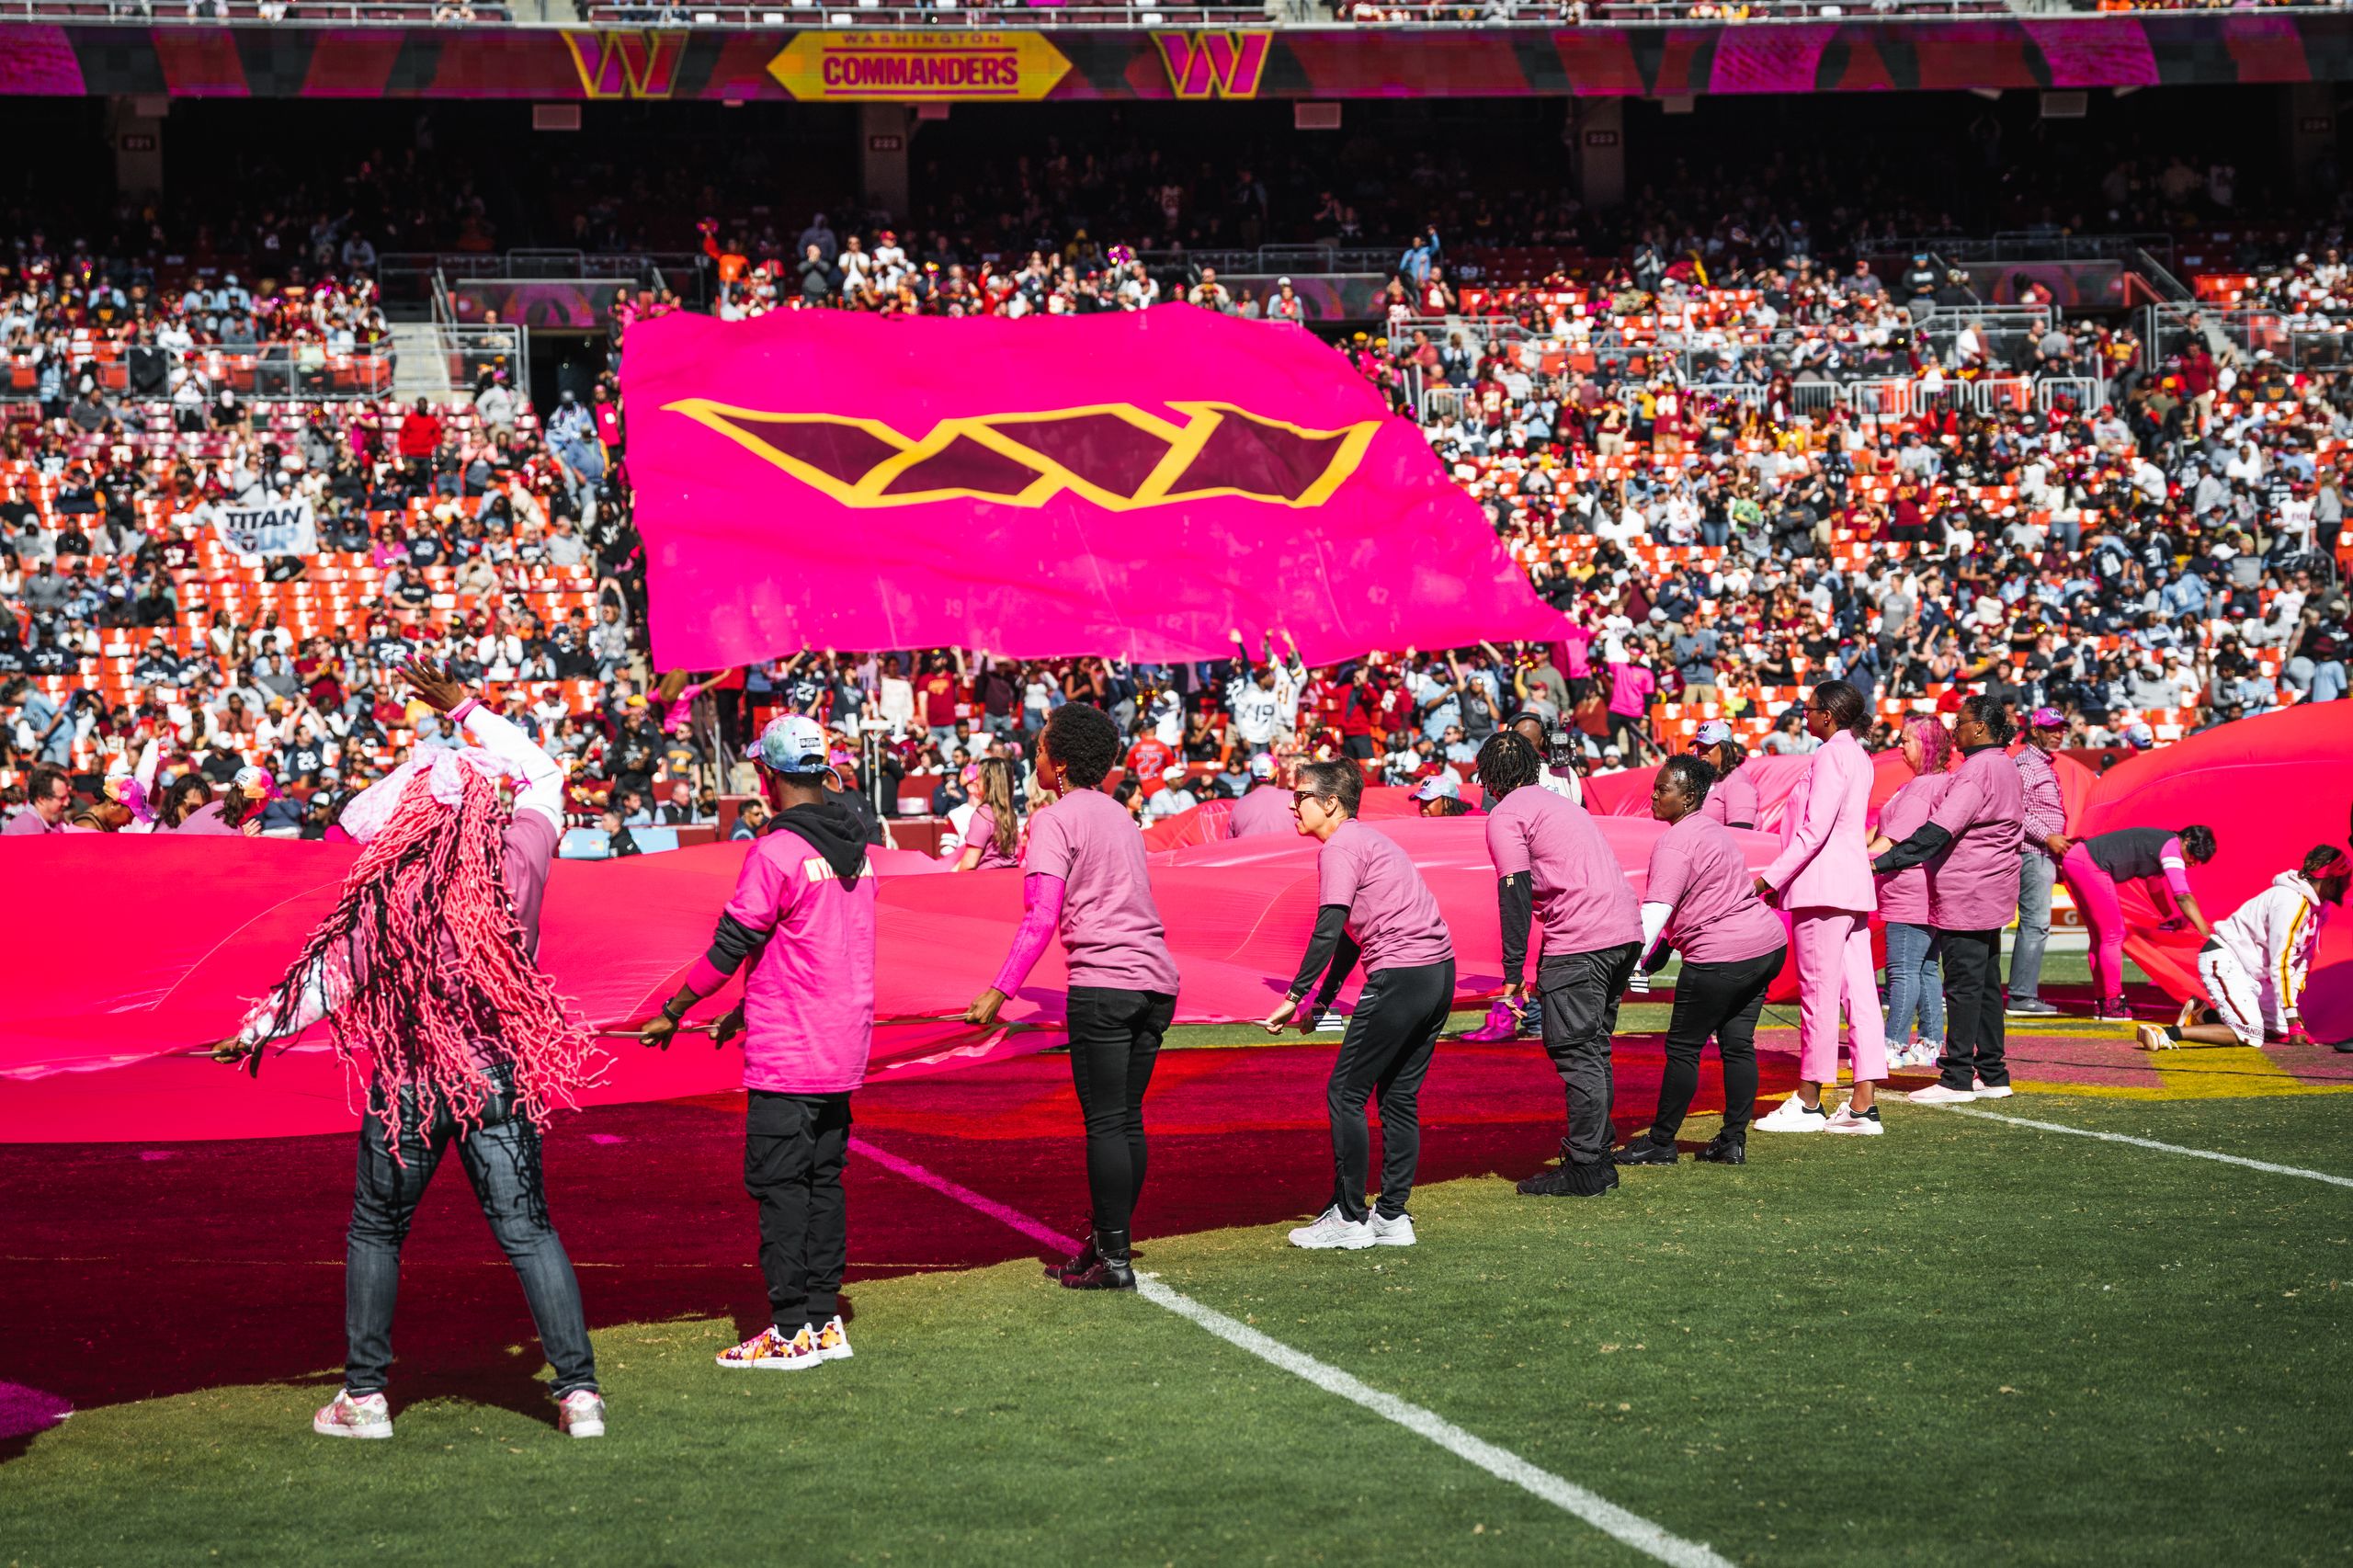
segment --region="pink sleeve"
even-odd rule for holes
[[[1763,874],[1765,881],[1777,891],[1784,887],[1814,858],[1827,840],[1838,809],[1837,779],[1834,777],[1819,779],[1824,788],[1816,788],[1816,775],[1833,771],[1826,765],[1809,767],[1805,807],[1791,840]]]
[[[2170,837],[2160,849],[2160,859],[2165,884],[2176,900],[2191,895],[2187,872],[2186,854],[2177,837]]]
[[[1024,879],[1025,912],[1008,953],[992,986],[1001,994],[1009,997],[1017,993],[1057,928],[1067,886],[1061,876],[1033,873]]]

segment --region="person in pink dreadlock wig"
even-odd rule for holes
[[[603,1436],[605,1416],[575,1275],[547,1211],[540,1137],[551,1110],[593,1079],[603,1056],[535,963],[542,892],[563,828],[562,771],[549,756],[438,667],[417,660],[401,670],[419,699],[448,716],[471,746],[432,749],[346,804],[340,824],[360,848],[336,907],[316,928],[284,980],[256,1005],[237,1034],[214,1046],[215,1059],[233,1063],[324,1018],[347,1064],[362,1050],[371,1061],[347,1257],[347,1365],[343,1391],[313,1418],[313,1430],[329,1437],[388,1438],[393,1431],[385,1394],[402,1245],[428,1183],[453,1140],[494,1237],[517,1272],[553,1373],[560,1429],[575,1438]],[[501,805],[499,785],[512,780],[513,812]]]

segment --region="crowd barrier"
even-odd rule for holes
[[[172,370],[184,366],[200,374],[215,391],[227,387],[254,401],[363,399],[386,396],[393,384],[395,357],[391,350],[332,353],[317,341],[260,343],[251,349],[205,348],[176,350],[102,343],[69,352],[64,358],[66,397],[86,368],[105,391],[137,397],[166,398],[172,390]],[[29,355],[8,355],[6,397],[28,398],[38,395],[41,361]]]

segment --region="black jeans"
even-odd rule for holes
[[[1568,1130],[1567,1156],[1572,1164],[1589,1165],[1608,1160],[1612,1149],[1610,1041],[1623,992],[1635,965],[1640,944],[1631,942],[1603,949],[1544,957],[1538,967],[1538,985],[1543,998],[1541,1023],[1544,1045],[1564,1085]]]
[[[1073,1078],[1085,1123],[1086,1166],[1096,1231],[1127,1233],[1145,1180],[1147,1154],[1142,1108],[1161,1041],[1173,1017],[1175,996],[1164,994],[1073,984],[1068,990],[1067,1026]]]
[[[1989,1086],[2008,1084],[2009,1078],[2005,1058],[2005,1007],[2000,963],[2000,929],[1960,931],[1937,928],[1941,940],[1948,1035],[1940,1068],[1941,1082],[1949,1088],[1969,1090],[1975,1077]]]
[[[1697,1092],[1701,1051],[1711,1035],[1717,1041],[1724,1092],[1723,1131],[1743,1134],[1751,1119],[1759,1079],[1753,1040],[1764,998],[1788,951],[1784,945],[1756,958],[1716,963],[1685,961],[1678,976],[1665,1047],[1665,1058],[1657,1108],[1651,1133],[1654,1143],[1672,1143]]]
[[[745,1188],[758,1207],[759,1258],[777,1331],[789,1338],[802,1326],[820,1327],[836,1313],[847,1252],[847,1210],[843,1177],[852,1119],[848,1093],[799,1095],[754,1090],[748,1092],[745,1165]]]
[[[1456,968],[1451,958],[1436,964],[1382,970],[1372,974],[1348,1023],[1326,1087],[1335,1160],[1333,1203],[1351,1221],[1365,1221],[1370,1142],[1365,1108],[1377,1090],[1383,1146],[1383,1164],[1379,1211],[1387,1220],[1404,1214],[1419,1161],[1418,1092],[1452,1006]]]
[[[348,1352],[345,1386],[359,1395],[384,1390],[392,1360],[391,1328],[397,1300],[401,1250],[419,1204],[452,1138],[490,1229],[520,1280],[553,1376],[556,1397],[597,1384],[576,1277],[547,1211],[539,1131],[514,1108],[510,1079],[504,1070],[492,1071],[494,1092],[483,1109],[481,1125],[462,1136],[445,1107],[421,1130],[415,1124],[414,1090],[402,1092],[406,1126],[397,1163],[388,1149],[381,1089],[372,1086],[359,1140],[355,1198],[347,1249],[347,1327]]]

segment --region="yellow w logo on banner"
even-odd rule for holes
[[[669,98],[674,89],[678,61],[689,35],[684,30],[628,30],[593,32],[567,31],[563,34],[579,74],[585,96],[591,99],[634,98]]]
[[[1108,510],[1126,510],[1219,497],[1236,497],[1297,507],[1320,506],[1356,471],[1380,427],[1375,420],[1326,430],[1305,427],[1221,403],[1172,401],[1181,425],[1124,402],[1051,411],[947,418],[911,437],[881,420],[824,414],[763,411],[688,397],[665,406],[706,426],[846,506],[889,507],[964,498],[1036,508],[1068,491]]]

